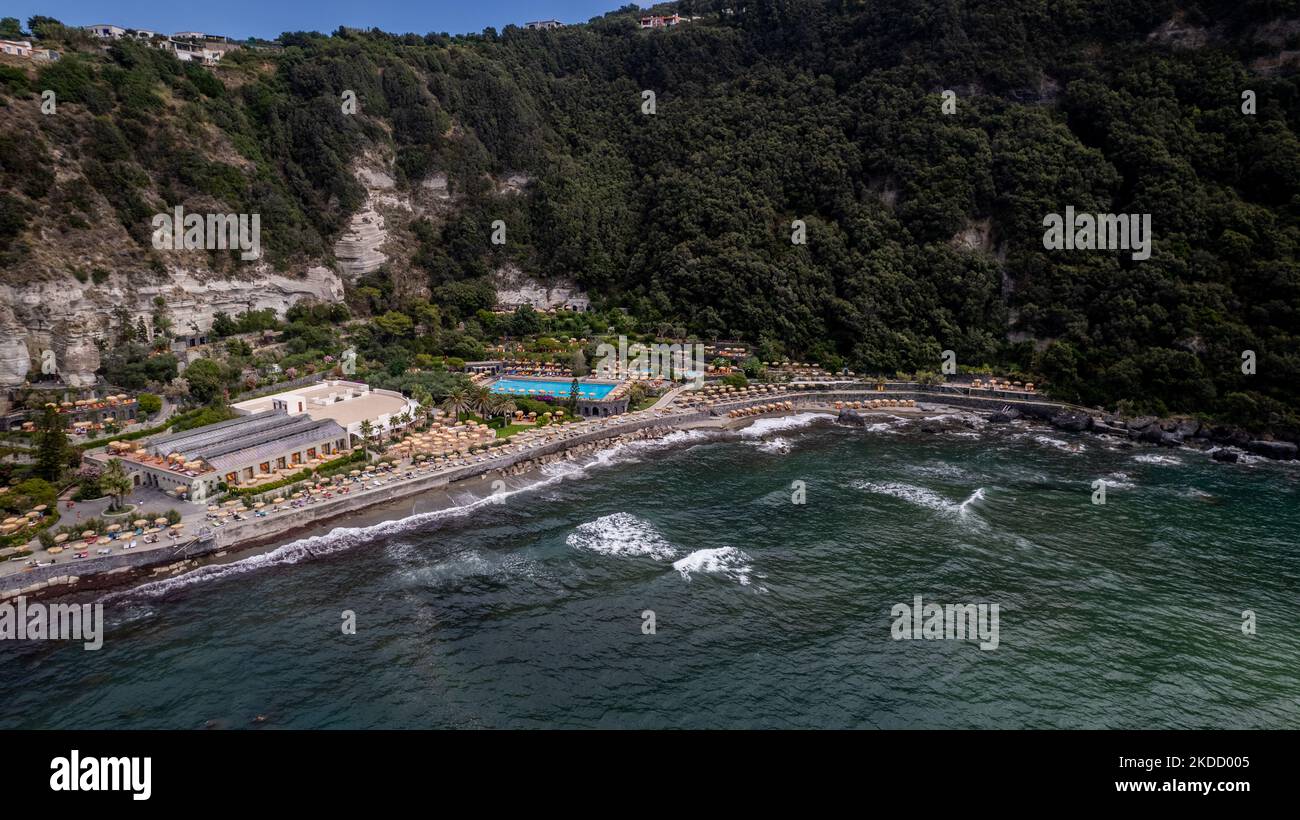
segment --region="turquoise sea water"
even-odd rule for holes
[[[738,440],[679,432],[670,445],[625,446],[584,464],[567,464],[485,502],[453,492],[462,509],[431,512],[416,498],[385,523],[345,527],[260,555],[107,596],[105,648],[93,653],[69,645],[0,645],[2,727],[253,727],[304,727],[1300,727],[1300,465],[1259,461],[1223,466],[1192,450],[1123,449],[1102,440],[1020,425],[927,435],[902,422],[848,430],[799,418],[753,429]],[[992,652],[960,640],[894,640],[891,608],[918,595],[934,603],[998,603],[1000,641]],[[357,635],[341,634],[342,611],[356,613]],[[1091,503],[1096,479],[1107,481],[1107,504]],[[1245,610],[1255,613],[1256,635],[1241,630]],[[645,611],[654,612],[655,634],[643,633]]]
[[[567,399],[570,395],[573,381],[533,379],[525,379],[503,378],[492,383],[489,389],[493,393],[513,395],[547,395]],[[581,398],[597,400],[606,397],[617,385],[610,383],[594,383],[579,381],[579,393]]]

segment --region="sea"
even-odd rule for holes
[[[458,488],[395,503],[224,562],[83,599],[104,606],[103,648],[90,652],[78,642],[0,642],[0,728],[368,729],[372,728],[1300,728],[1300,466],[1245,455],[1238,464],[1217,463],[1201,450],[1160,448],[1018,423],[992,426],[976,416],[950,415],[942,432],[924,432],[916,421],[882,416],[861,427],[840,426],[825,416],[804,414],[758,421],[741,432],[683,431],[654,442],[633,442],[510,480],[494,494]],[[948,611],[969,605],[997,612],[995,644],[944,626]]]

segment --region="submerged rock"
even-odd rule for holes
[[[1085,432],[1091,427],[1092,419],[1087,413],[1070,411],[1063,411],[1050,418],[1050,424],[1055,428],[1069,432]]]
[[[1248,442],[1247,449],[1254,453],[1273,459],[1282,460],[1294,460],[1297,456],[1297,445],[1290,442],[1256,440]]]
[[[1238,454],[1234,451],[1224,448],[1214,450],[1210,456],[1216,461],[1227,463],[1236,463],[1239,459]]]
[[[842,408],[839,412],[837,419],[839,423],[857,426],[865,426],[865,420],[863,416],[855,410],[848,408]]]
[[[1008,406],[991,414],[988,419],[990,423],[1008,423],[1021,418],[1022,414],[1018,409]]]

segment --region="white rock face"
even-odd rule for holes
[[[0,284],[0,385],[20,384],[27,373],[19,363],[19,345],[24,349],[20,357],[30,365],[29,352],[55,350],[60,377],[72,387],[93,384],[101,360],[94,340],[111,336],[114,309],[124,307],[132,322],[144,317],[147,324],[154,311],[153,299],[162,297],[176,333],[209,331],[216,312],[234,314],[248,310],[272,309],[281,316],[291,306],[304,298],[327,303],[343,300],[343,283],[337,274],[323,267],[312,267],[302,279],[268,272],[245,279],[215,279],[204,273],[176,268],[160,279],[135,286],[116,274],[102,285],[83,284],[74,279],[35,281],[17,286]],[[12,317],[12,329],[4,328],[5,316]]]
[[[574,282],[562,279],[544,283],[523,273],[516,265],[506,265],[493,272],[493,281],[496,289],[498,305],[507,308],[529,305],[537,310],[547,310],[553,308],[567,308],[585,311],[589,305],[589,298]]]
[[[373,200],[368,200],[364,208],[351,217],[348,229],[335,244],[334,251],[343,274],[351,279],[377,271],[389,258],[379,249],[388,239],[383,216],[375,210]]]
[[[25,338],[25,330],[17,320],[12,310],[0,303],[0,387],[11,387],[21,385],[25,381],[31,365],[30,355]]]
[[[91,387],[97,383],[96,371],[101,365],[100,355],[92,333],[74,324],[66,323],[54,340],[58,371],[61,381],[71,387]]]

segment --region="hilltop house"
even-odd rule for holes
[[[523,28],[529,30],[549,30],[561,28],[565,25],[557,20],[545,20],[543,21],[533,21],[525,23]]]
[[[683,19],[680,15],[675,13],[669,16],[661,16],[655,15],[642,17],[640,20],[640,29],[649,29],[676,26],[680,24]]]
[[[21,41],[0,40],[0,53],[8,55],[31,58],[33,50],[30,42],[25,40]]]
[[[90,26],[83,27],[97,37],[104,39],[121,39],[126,33],[126,29],[122,27],[110,24],[98,24]]]

